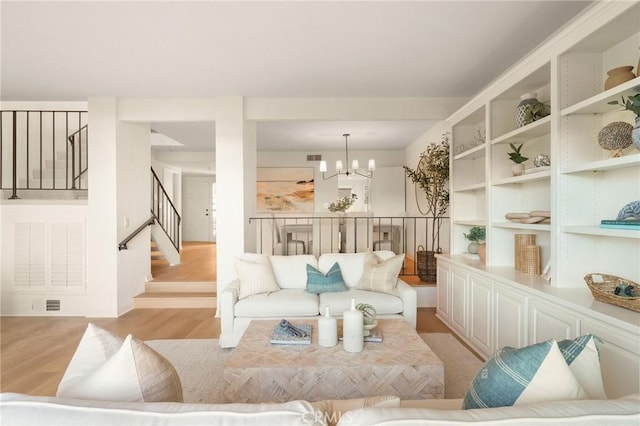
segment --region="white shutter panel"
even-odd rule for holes
[[[76,222],[74,223],[52,223],[50,227],[51,237],[50,243],[51,267],[51,285],[59,287],[84,287],[84,242],[85,240],[83,223]]]
[[[46,247],[45,232],[45,223],[16,223],[14,226],[15,250],[14,261],[14,285],[23,287],[40,286],[45,286],[45,251]]]

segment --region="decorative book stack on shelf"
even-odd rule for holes
[[[618,229],[636,230],[640,231],[640,219],[618,220],[608,220],[602,219],[600,225],[601,228]]]

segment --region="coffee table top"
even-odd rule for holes
[[[279,320],[253,320],[248,327],[224,368],[264,368],[281,366],[286,367],[338,366],[383,365],[442,365],[442,362],[411,327],[402,319],[379,319],[378,327],[382,330],[383,342],[365,342],[363,351],[359,353],[351,353],[343,350],[342,342],[331,348],[325,348],[318,345],[317,320],[292,320],[293,324],[312,324],[312,345],[278,345],[269,343],[271,332]]]

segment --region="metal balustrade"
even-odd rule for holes
[[[377,250],[390,250],[397,254],[404,253],[406,260],[400,275],[418,275],[426,278],[428,271],[429,279],[435,279],[435,263],[429,266],[429,272],[424,261],[426,253],[441,251],[441,242],[448,246],[448,241],[440,241],[448,237],[449,218],[437,218],[421,216],[381,217],[368,215],[346,214],[348,215],[325,215],[293,216],[289,215],[250,217],[249,222],[256,236],[256,252],[272,255],[312,254],[318,256],[324,253],[351,253],[362,252],[368,249]],[[440,221],[442,233],[435,239],[435,250],[431,245],[434,221]]]
[[[18,191],[31,190],[86,190],[88,162],[87,148],[88,134],[88,111],[40,111],[18,110],[7,111],[3,110],[0,114],[0,189],[11,191],[10,199],[18,199]]]

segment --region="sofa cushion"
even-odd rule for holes
[[[357,285],[362,275],[366,253],[326,253],[321,255],[318,261],[318,269],[325,275],[336,262],[339,264],[345,282],[349,288],[355,288]]]
[[[89,323],[63,376],[57,390],[57,395],[63,394],[69,389],[100,367],[120,349],[124,340],[118,336],[91,323]]]
[[[398,314],[403,312],[404,308],[402,298],[385,293],[374,292],[354,289],[350,289],[348,292],[334,293],[323,293],[319,295],[319,308],[316,313],[323,314],[324,306],[329,306],[331,315],[342,315],[342,313],[350,308],[350,303],[351,297],[355,299],[357,303],[363,303],[372,305],[375,308],[378,315]]]
[[[563,340],[558,342],[559,348],[571,370],[577,379],[581,384],[591,399],[606,399],[606,395],[603,383],[600,365],[599,346],[602,342],[596,336],[589,334],[577,338],[573,340]]]
[[[235,258],[234,265],[240,282],[238,298],[242,299],[255,294],[270,293],[280,289],[276,281],[269,258],[263,255],[246,254],[241,258]]]
[[[362,275],[356,289],[387,293],[394,295],[398,295],[397,285],[398,275],[403,265],[404,259],[404,254],[392,257],[386,260],[383,260],[369,250],[366,255]]]
[[[321,272],[317,269],[310,265],[307,265],[307,278],[306,291],[312,293],[341,292],[349,290],[345,283],[340,270],[339,264],[336,262],[326,275]]]
[[[318,295],[314,293],[309,293],[299,290],[283,289],[275,293],[254,295],[238,301],[234,307],[235,317],[262,318],[283,318],[295,316],[303,317],[308,316],[315,316],[319,314],[318,301]]]
[[[400,398],[396,396],[373,396],[369,397],[341,400],[324,400],[310,403],[318,412],[320,418],[324,420],[328,426],[335,426],[340,420],[343,415],[352,410],[371,407],[387,408],[400,407]]]
[[[125,340],[119,350],[101,366],[73,385],[58,393],[61,397],[113,401],[154,402],[183,402],[182,388],[178,374],[169,361],[145,344],[129,335]]]
[[[289,289],[305,289],[307,280],[307,271],[306,266],[310,265],[317,269],[318,263],[314,255],[293,255],[291,256],[270,256],[269,259],[271,263],[276,280],[280,288]]]
[[[486,362],[474,379],[464,400],[463,409],[496,407],[535,403],[548,401],[586,399],[588,395],[570,370],[554,339],[519,349],[505,348],[499,351]]]

